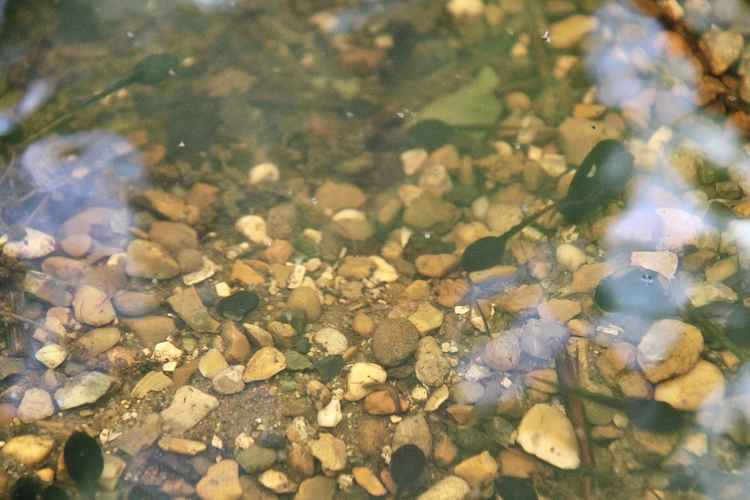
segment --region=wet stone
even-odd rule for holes
[[[263,347],[255,353],[248,362],[243,375],[243,382],[249,382],[267,380],[283,370],[287,367],[287,363],[283,353],[272,347]]]
[[[470,485],[462,478],[455,476],[447,476],[433,485],[426,491],[417,497],[417,500],[461,500],[469,498],[471,491]]]
[[[191,386],[183,386],[176,391],[170,406],[161,412],[161,416],[164,421],[165,427],[171,431],[177,433],[186,431],[193,427],[217,407],[219,403],[216,398],[197,389]]]
[[[176,437],[167,435],[160,438],[158,442],[159,449],[166,451],[183,455],[188,455],[193,456],[206,450],[207,446],[203,442]]]
[[[54,251],[56,243],[54,237],[40,231],[30,228],[25,228],[25,233],[22,239],[9,241],[3,245],[3,252],[6,256],[19,259],[34,259],[46,256]]]
[[[275,462],[278,457],[275,450],[256,445],[252,445],[248,448],[239,450],[235,452],[234,458],[246,473],[253,474],[263,471],[271,467]]]
[[[342,355],[347,349],[349,347],[347,338],[339,331],[330,327],[326,327],[314,333],[313,338],[314,342],[323,347],[328,355]]]
[[[209,332],[214,333],[218,331],[220,323],[211,317],[207,309],[204,305],[194,287],[190,287],[178,291],[168,298],[168,301],[173,310],[195,331],[200,332]]]
[[[438,342],[435,338],[429,336],[421,339],[419,343],[416,355],[415,371],[417,379],[422,383],[429,386],[439,386],[443,383],[451,368],[450,362],[442,351]]]
[[[481,359],[484,365],[495,370],[503,372],[511,370],[518,366],[521,355],[521,329],[514,329],[493,337],[485,346],[481,354]]]
[[[249,341],[240,328],[234,322],[225,322],[222,327],[222,338],[224,342],[225,349],[224,353],[225,357],[229,363],[245,363],[248,359],[251,350]]]
[[[322,476],[316,476],[302,481],[296,494],[293,500],[333,500],[337,490],[336,480]]]
[[[179,266],[177,262],[162,245],[144,240],[134,240],[129,244],[127,249],[126,270],[127,274],[132,277],[163,279],[168,279],[177,276],[180,272]]]
[[[47,458],[51,452],[54,445],[54,440],[50,437],[25,434],[10,438],[0,451],[0,453],[17,462],[28,467],[38,464]]]
[[[47,344],[41,348],[35,353],[35,357],[37,360],[48,368],[53,369],[61,365],[67,357],[67,352],[65,348],[57,344]]]
[[[161,301],[157,295],[148,292],[128,291],[122,291],[117,293],[113,297],[113,305],[120,314],[127,316],[132,316],[136,317],[148,315],[159,308]]]
[[[217,305],[217,309],[220,315],[227,319],[235,321],[242,321],[247,315],[258,307],[260,300],[258,296],[255,292],[247,291],[241,291],[221,299]]]
[[[172,385],[172,380],[162,372],[158,371],[151,371],[142,377],[136,384],[131,391],[131,396],[135,398],[139,398],[143,397],[150,392],[157,392],[166,389]]]
[[[564,345],[567,339],[568,335],[567,329],[557,322],[540,320],[530,320],[522,327],[521,343],[522,349],[528,354],[537,358],[544,359],[553,359],[559,351]]]
[[[397,424],[394,434],[392,444],[394,450],[404,445],[411,444],[415,445],[421,449],[425,456],[430,457],[432,453],[432,434],[425,418],[423,414],[417,414],[405,418]]]
[[[64,386],[55,392],[55,399],[59,408],[65,410],[96,402],[100,398],[107,392],[115,380],[114,378],[99,372],[85,372],[67,381]]]
[[[378,362],[389,367],[396,366],[402,363],[416,352],[418,341],[419,343],[419,333],[412,323],[405,319],[385,319],[378,324],[373,334],[372,348],[373,354]]]
[[[548,404],[537,404],[530,409],[523,418],[518,429],[518,442],[526,452],[562,469],[577,469],[580,464],[578,442],[572,425],[566,416],[557,408]]]
[[[149,231],[149,239],[154,242],[160,244],[174,254],[183,249],[194,249],[198,248],[198,237],[196,231],[186,224],[166,221],[154,221]]]
[[[108,327],[104,328],[98,328],[90,331],[78,339],[77,343],[86,350],[89,355],[96,356],[108,350],[116,345],[120,340],[121,334],[118,328],[114,327]]]
[[[161,434],[162,420],[158,414],[152,413],[146,415],[138,424],[124,432],[115,442],[115,445],[121,450],[131,456],[135,456],[142,450],[149,447],[158,439]]]
[[[244,389],[245,385],[242,379],[244,369],[241,365],[236,365],[225,369],[218,373],[212,380],[212,386],[219,394],[235,394],[240,392]]]
[[[109,296],[104,292],[97,288],[90,286],[80,286],[76,292],[73,301],[73,306],[76,319],[84,323],[94,326],[102,326],[111,323],[116,317],[114,309]]]
[[[309,287],[302,286],[293,290],[290,294],[287,300],[287,306],[291,309],[300,309],[304,311],[308,321],[313,322],[318,320],[321,315],[321,304],[317,291]]]
[[[296,351],[285,351],[284,355],[287,361],[287,368],[292,371],[303,371],[312,368],[313,364],[308,357]],[[338,373],[338,370],[335,372]]]
[[[239,478],[239,465],[233,460],[229,460],[225,459],[216,464],[211,466],[206,473],[196,485],[196,492],[198,496],[205,500],[238,500],[242,495],[242,488]]]
[[[153,347],[155,344],[164,340],[175,333],[177,329],[174,319],[167,316],[147,316],[140,318],[125,318],[121,320],[123,324],[134,332],[147,347]]]
[[[312,453],[320,462],[325,472],[337,472],[346,468],[347,460],[346,446],[345,442],[327,433],[321,433],[318,439],[310,442],[310,449]]]
[[[46,390],[35,388],[30,388],[24,394],[24,396],[18,408],[17,415],[21,422],[28,423],[46,418],[54,414],[54,405],[50,395]]]

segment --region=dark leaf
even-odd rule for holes
[[[65,444],[63,455],[66,470],[73,481],[84,491],[92,492],[103,470],[103,457],[101,449],[97,441],[84,432],[75,431],[70,437]]]
[[[418,446],[411,444],[404,444],[391,454],[390,472],[392,477],[400,489],[401,488],[416,481],[422,473],[426,465],[426,458],[424,453]]]

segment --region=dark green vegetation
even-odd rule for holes
[[[502,235],[482,238],[474,242],[465,249],[460,262],[463,269],[470,272],[486,269],[500,263],[504,254],[505,247],[509,239],[553,208],[557,208],[569,222],[576,223],[611,200],[621,195],[633,173],[633,157],[620,142],[613,140],[605,140],[598,143],[588,154],[574,175],[566,197],[558,203],[549,206],[532,215],[510,229]]]

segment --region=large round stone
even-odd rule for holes
[[[415,326],[409,321],[405,319],[385,319],[377,326],[373,335],[372,347],[373,353],[377,361],[383,365],[391,367],[396,366],[402,363],[408,358],[415,353],[419,339],[419,334]]]

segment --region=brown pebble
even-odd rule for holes
[[[62,239],[60,243],[61,249],[69,256],[73,258],[80,258],[86,255],[90,250],[93,244],[93,240],[88,234],[82,233],[75,233],[77,234],[72,234]]]
[[[361,312],[357,312],[354,317],[352,321],[352,329],[357,333],[362,336],[369,337],[373,334],[375,327],[374,321],[366,314]]]
[[[308,321],[314,322],[320,318],[322,312],[320,300],[317,291],[309,287],[305,287],[303,286],[295,289],[291,292],[287,301],[287,306],[291,309],[299,309],[305,311]]]
[[[187,248],[179,251],[177,255],[177,261],[182,273],[189,273],[197,271],[203,267],[203,255],[200,251],[193,249]]]

